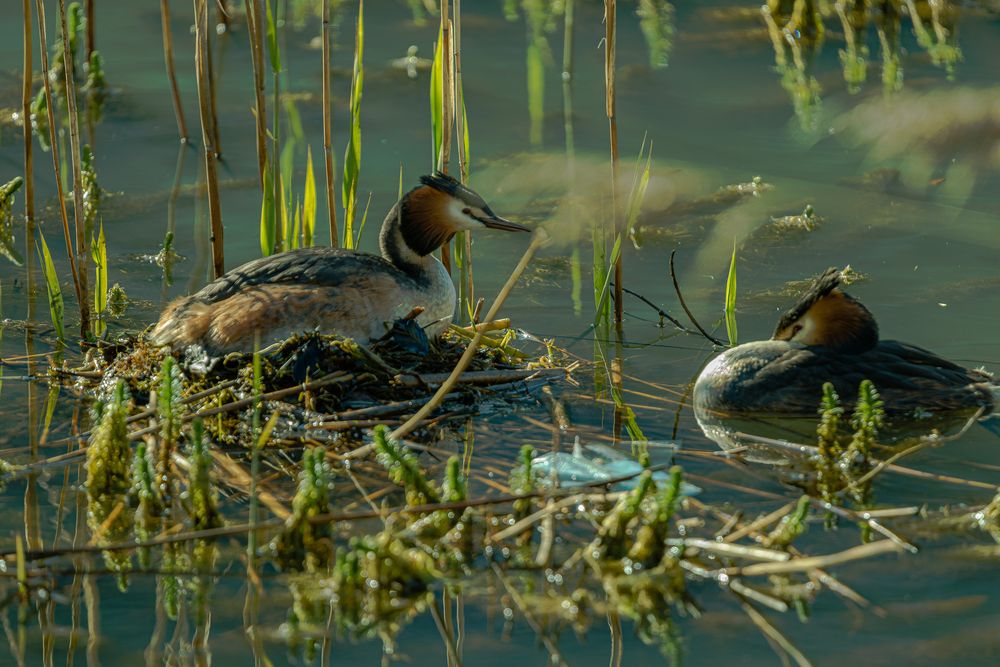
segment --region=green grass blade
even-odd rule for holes
[[[105,317],[107,306],[107,300],[108,288],[107,284],[108,268],[106,239],[102,221],[97,239],[92,242],[92,254],[95,266],[94,305],[95,310],[94,329],[95,336],[102,336],[106,328]]]
[[[342,199],[345,212],[344,247],[349,249],[354,247],[354,223],[361,158],[361,135],[360,108],[362,96],[364,74],[363,63],[364,39],[364,23],[363,19],[364,1],[359,0],[354,67],[352,81],[350,105],[350,130],[344,164],[344,176],[342,184]]]
[[[50,316],[58,338],[61,342],[65,342],[64,313],[64,304],[58,277],[49,249],[42,233],[39,228],[38,236],[42,258],[43,270],[48,295]]]
[[[314,167],[311,152],[311,147],[307,147],[307,164],[302,209],[302,229],[303,239],[302,243],[304,247],[312,247],[314,243],[315,226],[317,207],[316,185]]]
[[[277,31],[276,22],[272,10],[270,0],[266,0],[265,4],[266,8],[266,16],[267,26],[266,33],[270,63],[273,72],[279,72],[281,68],[280,48],[277,37]]]
[[[262,255],[269,256],[274,253],[275,243],[275,227],[276,223],[274,193],[272,182],[271,170],[268,166],[264,171],[263,195],[262,200],[260,224],[260,243]]]
[[[729,271],[726,283],[725,300],[725,319],[728,339],[731,345],[737,345],[738,334],[735,314],[737,281],[736,274],[737,248],[735,241],[734,242],[733,249]]]
[[[635,235],[635,226],[641,212],[650,177],[652,148],[652,141],[646,153],[645,164],[640,172],[643,156],[644,139],[636,164],[636,174],[630,194],[626,217],[626,230],[634,245],[638,248],[639,244]]]
[[[594,323],[596,326],[600,324],[604,318],[610,316],[610,305],[608,300],[610,292],[610,283],[614,275],[613,268],[621,253],[622,235],[617,234],[608,263],[603,269],[602,273],[604,280],[599,293],[597,293],[597,310]]]
[[[430,97],[432,128],[432,165],[436,166],[440,155],[443,138],[443,90],[442,69],[443,47],[443,34],[440,26],[431,71]]]

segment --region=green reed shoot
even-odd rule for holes
[[[50,316],[52,323],[55,328],[58,339],[62,344],[65,340],[64,304],[58,276],[48,247],[42,232],[38,230],[39,249],[41,256],[44,276],[47,290]]]
[[[266,163],[263,175],[261,214],[259,227],[261,252],[263,256],[269,256],[275,252],[276,244],[276,225],[277,227],[275,193],[272,184],[273,174],[270,165]]]
[[[357,203],[357,188],[360,175],[361,159],[361,121],[360,112],[364,75],[363,62],[364,40],[364,0],[359,0],[359,5],[356,29],[354,60],[350,98],[350,128],[345,154],[342,187],[342,203],[345,213],[343,248],[355,248],[354,229],[354,220]]]
[[[93,332],[96,337],[103,335],[106,329],[106,313],[108,306],[108,256],[106,239],[102,222],[100,226],[99,233],[96,239],[92,239],[91,252],[95,267],[94,302],[95,315],[93,327]]]
[[[737,253],[737,246],[734,239],[733,248],[729,270],[726,282],[724,311],[727,334],[728,339],[731,346],[737,345],[738,337],[738,331],[735,313],[736,303],[737,279],[736,271]]]
[[[636,162],[626,213],[625,226],[626,232],[637,249],[640,245],[637,239],[635,229],[639,218],[650,179],[652,150],[653,146],[651,140],[647,151],[646,146],[646,139],[644,136]],[[643,155],[645,151],[645,162],[643,165]]]
[[[312,156],[311,147],[307,146],[307,163],[302,208],[301,228],[302,232],[302,247],[310,247],[314,245],[317,208],[316,182]]]
[[[430,105],[432,129],[432,159],[431,163],[435,168],[439,167],[438,162],[442,146],[444,134],[444,122],[443,57],[443,21],[436,41],[430,80]]]
[[[25,181],[19,176],[0,186],[0,253],[19,267],[23,262],[23,258],[17,250],[14,237],[15,221],[13,211],[14,195],[20,188]]]

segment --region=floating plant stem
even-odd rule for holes
[[[225,271],[223,229],[219,196],[219,189],[216,162],[216,149],[213,143],[215,131],[212,125],[211,102],[211,84],[207,61],[210,46],[209,42],[208,7],[207,0],[195,0],[195,59],[201,127],[210,221],[210,239],[213,263],[213,276],[219,278]]]
[[[332,149],[332,107],[330,63],[332,56],[331,52],[330,25],[330,0],[322,0],[322,87],[323,123],[323,141],[324,151],[327,205],[329,221],[330,243],[333,247],[339,246],[339,233],[337,221],[334,182],[334,161]]]
[[[172,103],[178,128],[180,143],[187,143],[189,139],[188,132],[175,71],[173,49],[172,32],[170,26],[170,19],[169,0],[160,0],[161,25],[165,67],[171,90]]]

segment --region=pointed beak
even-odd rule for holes
[[[489,228],[507,231],[517,231],[530,232],[530,229],[522,225],[493,214],[488,214],[482,217],[477,217],[477,219]]]

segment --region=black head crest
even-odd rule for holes
[[[422,184],[458,199],[471,206],[479,208],[491,214],[492,212],[481,196],[454,178],[436,170],[433,174],[421,176],[420,180]]]
[[[801,318],[815,303],[829,294],[840,285],[841,277],[841,270],[835,267],[831,267],[813,281],[812,285],[794,306],[783,314],[779,320],[775,329],[775,336]]]

